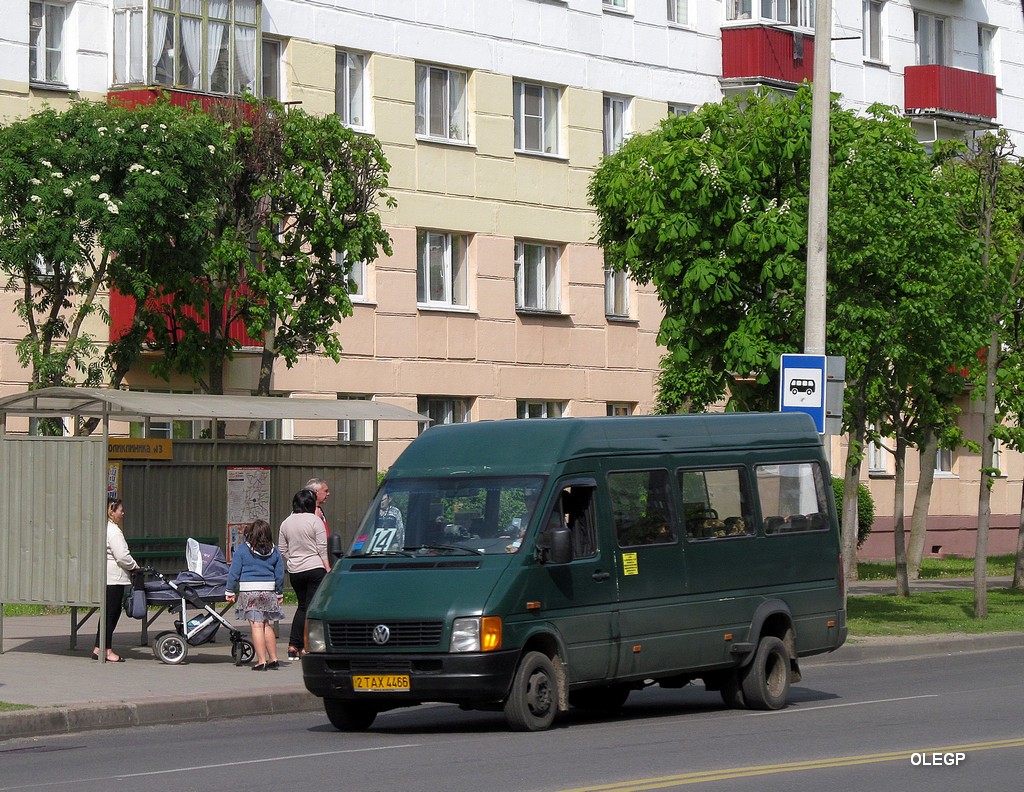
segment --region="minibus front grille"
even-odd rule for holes
[[[379,621],[360,621],[356,622],[327,622],[330,645],[335,648],[409,648],[436,647],[441,641],[443,622],[436,621],[385,622]],[[376,630],[379,639],[381,632],[376,629],[381,626],[387,627],[387,640],[382,643],[373,639]]]

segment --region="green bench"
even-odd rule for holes
[[[141,537],[131,537],[127,539],[131,555],[143,566],[157,566],[152,562],[156,559],[172,561],[176,561],[175,571],[182,571],[185,567],[185,547],[188,538],[192,538],[202,544],[219,545],[218,537],[212,536],[145,536]]]

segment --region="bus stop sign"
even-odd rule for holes
[[[826,355],[792,354],[783,354],[781,359],[780,374],[780,412],[804,412],[812,417],[819,434],[824,434],[825,426]]]

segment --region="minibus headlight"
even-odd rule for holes
[[[306,647],[309,652],[325,652],[326,650],[324,623],[319,620],[307,619],[306,624],[307,635],[306,638]]]
[[[454,620],[449,652],[481,652],[494,651],[501,648],[502,636],[502,623],[500,617],[465,617]]]

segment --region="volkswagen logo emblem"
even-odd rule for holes
[[[372,630],[372,638],[374,642],[379,645],[382,645],[387,643],[390,637],[390,630],[385,624],[379,624]]]

